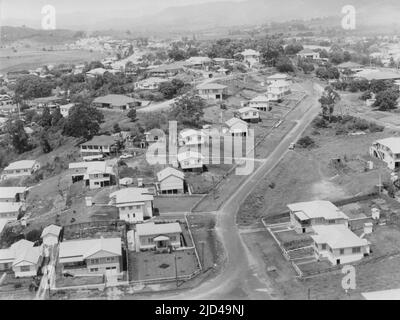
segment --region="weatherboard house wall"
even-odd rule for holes
[[[383,161],[387,164],[388,168],[392,170],[398,170],[400,167],[400,137],[393,137],[375,141],[370,148],[370,155]]]
[[[40,169],[40,164],[38,161],[32,160],[20,160],[22,161],[17,161],[12,163],[5,168],[4,169],[1,176],[0,175],[0,179],[18,178],[20,177],[29,176],[39,169]]]

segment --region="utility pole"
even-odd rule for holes
[[[177,261],[176,252],[174,255],[175,268],[176,280],[176,284],[177,288],[179,286],[178,279],[178,272],[177,265]]]
[[[204,249],[205,243],[204,241],[200,241],[201,249],[201,267],[204,271]]]

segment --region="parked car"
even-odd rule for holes
[[[133,155],[131,154],[124,153],[126,154],[122,154],[119,158],[120,159],[126,159],[133,158]]]
[[[289,150],[294,150],[295,148],[295,143],[291,143],[289,146]]]

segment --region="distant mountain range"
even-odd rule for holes
[[[339,26],[342,7],[349,4],[353,5],[356,9],[358,23],[371,25],[380,24],[389,25],[399,23],[400,11],[400,0],[394,0],[298,0],[246,0],[239,2],[219,1],[175,7],[170,7],[158,12],[138,18],[132,18],[132,14],[123,11],[107,12],[106,19],[98,19],[93,15],[83,12],[65,15],[60,14],[56,17],[58,27],[66,29],[83,30],[104,30],[108,29],[121,30],[133,29],[155,31],[160,30],[196,30],[217,27],[226,27],[246,25],[257,25],[272,22],[283,22],[295,19],[307,19],[325,17],[337,17]],[[32,26],[39,28],[41,22],[37,21]]]

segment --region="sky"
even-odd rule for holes
[[[215,0],[0,0],[0,11],[1,25],[20,25],[25,24],[29,26],[35,25],[40,23],[42,17],[41,10],[43,6],[50,4],[56,9],[56,15],[65,19],[67,15],[72,14],[76,17],[76,13],[81,17],[87,16],[87,20],[99,20],[119,17],[123,19],[139,17],[158,12],[168,7],[181,6],[211,2]],[[243,1],[241,0],[217,0],[218,1]],[[75,21],[71,21],[71,24],[78,23]]]

